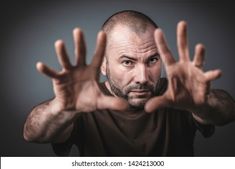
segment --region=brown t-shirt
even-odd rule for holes
[[[97,111],[89,113],[82,113],[79,117],[75,124],[75,126],[70,138],[65,143],[59,144],[52,144],[55,153],[60,156],[65,156],[69,154],[71,147],[75,144],[79,150],[80,156],[193,156],[193,146],[195,133],[198,128],[205,137],[212,135],[214,131],[214,126],[208,125],[201,125],[194,120],[191,113],[186,111],[169,108],[163,108],[155,111],[154,113],[148,114],[143,111],[135,115],[129,115],[124,112],[120,112],[108,110]],[[161,95],[166,90],[167,84],[167,80],[162,78],[159,83],[156,91],[156,95]],[[105,86],[104,84],[101,84],[101,90],[107,95],[112,95]]]

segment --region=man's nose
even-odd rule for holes
[[[148,80],[148,73],[147,69],[144,65],[140,65],[136,68],[135,75],[135,82],[138,83],[143,84],[147,82]]]

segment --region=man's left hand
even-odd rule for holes
[[[146,112],[152,112],[157,109],[163,107],[171,107],[188,110],[192,112],[197,110],[200,107],[207,103],[207,97],[210,91],[210,81],[217,79],[221,76],[221,72],[219,69],[207,71],[202,70],[203,66],[205,49],[203,45],[201,44],[196,45],[195,49],[195,53],[193,61],[190,60],[188,43],[187,42],[187,27],[186,22],[182,21],[178,23],[177,30],[177,44],[179,57],[179,61],[177,62],[172,55],[168,47],[162,31],[160,29],[156,29],[155,34],[155,40],[159,53],[164,64],[167,76],[168,82],[168,86],[166,92],[161,96],[154,97],[147,102],[145,106]]]

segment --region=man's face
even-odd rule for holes
[[[147,101],[154,95],[155,88],[158,81],[160,77],[161,69],[161,63],[154,39],[154,32],[155,28],[149,25],[145,32],[135,33],[129,28],[125,26],[121,25],[117,25],[108,36],[108,40],[106,50],[106,57],[103,63],[102,68],[102,73],[107,76],[108,81],[108,87],[114,95],[124,98],[129,102],[130,106],[138,109],[142,109]]]

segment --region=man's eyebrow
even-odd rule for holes
[[[152,58],[155,58],[160,59],[160,56],[158,52],[156,52],[156,53],[149,56],[145,59],[147,61]]]
[[[125,55],[123,55],[118,59],[129,59],[135,61],[139,60],[137,58]],[[147,57],[146,60],[151,59],[149,58],[155,57],[160,58],[160,56],[158,52],[155,53]]]
[[[160,54],[157,52],[149,56],[147,57],[149,58],[156,57],[160,58]]]
[[[138,59],[130,56],[124,55],[123,55],[118,59],[123,59],[124,58],[136,61]]]

